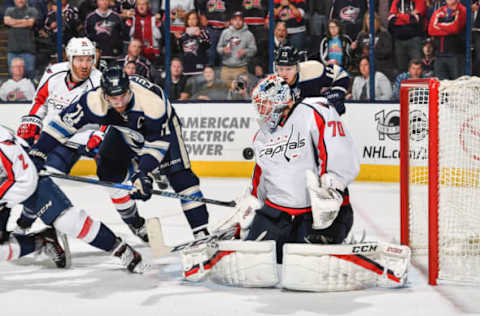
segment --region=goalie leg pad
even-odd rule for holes
[[[316,291],[321,292],[357,290],[375,286],[392,287],[403,286],[406,279],[408,265],[410,260],[410,248],[403,246],[373,242],[353,245],[321,245],[299,244],[285,244],[282,279],[282,286],[287,289],[305,291]]]
[[[233,240],[234,241],[219,241],[217,250],[213,248],[209,251],[215,251],[212,255],[210,260],[211,270],[210,278],[216,283],[233,286],[248,287],[272,287],[279,283],[279,278],[276,265],[276,249],[274,241],[260,241],[262,242]]]

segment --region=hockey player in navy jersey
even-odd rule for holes
[[[292,90],[292,94],[295,100],[301,100],[307,97],[325,96],[328,100],[335,108],[340,116],[345,113],[344,99],[350,85],[350,81],[348,73],[340,66],[331,64],[325,65],[315,60],[301,62],[301,54],[297,49],[291,46],[283,46],[278,49],[275,56],[275,71],[288,83]]]
[[[67,107],[45,128],[31,152],[40,158],[47,154],[54,148],[65,141],[87,124],[110,125],[98,149],[97,164],[97,174],[100,180],[116,182],[131,181],[136,189],[130,193],[117,189],[110,189],[110,196],[123,220],[135,234],[145,241],[148,241],[145,219],[139,215],[134,199],[149,200],[153,191],[151,173],[160,169],[160,173],[166,175],[172,188],[178,193],[200,197],[202,196],[199,186],[199,180],[190,168],[190,161],[182,139],[179,119],[161,88],[140,76],[129,76],[118,66],[113,66],[105,71],[102,77],[100,87],[85,94],[76,102]],[[192,201],[182,201],[182,208],[194,234],[207,234],[208,214],[204,203]]]
[[[74,206],[60,188],[47,176],[38,175],[46,158],[37,151],[31,159],[26,151],[28,146],[23,139],[15,136],[13,132],[0,125],[0,172],[1,176],[0,181],[0,261],[16,259],[38,250],[45,249],[46,253],[56,263],[57,267],[66,267],[65,253],[57,241],[54,230],[50,228],[37,233],[24,235],[7,232],[7,223],[10,213],[10,209],[19,204],[23,205],[25,210],[35,219],[40,218],[43,222],[68,236],[82,240],[92,246],[110,253],[121,260],[121,262],[129,271],[141,273],[147,268],[142,262],[142,258],[140,254],[114,234],[105,224],[88,216],[84,210]]]

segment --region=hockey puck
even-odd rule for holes
[[[251,160],[254,156],[254,152],[252,148],[248,147],[243,150],[243,157],[247,160]]]

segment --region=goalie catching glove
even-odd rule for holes
[[[38,138],[41,132],[43,125],[42,120],[38,116],[32,115],[26,115],[21,118],[20,126],[17,131],[17,135],[25,140],[31,147]]]
[[[342,184],[332,176],[327,173],[322,175],[321,180],[321,185],[320,185],[318,176],[311,170],[306,171],[307,188],[310,196],[313,221],[312,228],[315,230],[325,229],[331,225],[337,216],[344,199],[339,191],[346,188]]]

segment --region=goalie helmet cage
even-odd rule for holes
[[[428,255],[428,265],[429,283],[434,286],[439,281],[480,284],[480,77],[462,77],[452,81],[432,79],[412,79],[403,81],[400,90],[400,132],[401,244],[411,246],[413,255]]]

